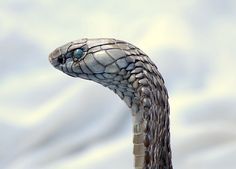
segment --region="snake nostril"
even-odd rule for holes
[[[66,60],[63,56],[59,56],[57,59],[58,63],[63,64],[64,64]]]

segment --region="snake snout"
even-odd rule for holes
[[[59,49],[58,47],[57,49],[56,49],[52,52],[50,53],[48,58],[49,58],[50,63],[55,67],[59,65],[60,64],[59,61],[60,59],[59,58],[61,54],[60,50]]]

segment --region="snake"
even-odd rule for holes
[[[170,119],[169,121],[170,108],[168,100],[169,98],[167,89],[163,78],[154,62],[142,50],[128,42],[112,38],[84,38],[69,42],[53,50],[49,55],[49,60],[53,67],[72,77],[85,79],[93,81],[107,87],[119,96],[131,110],[133,129],[133,144],[134,166],[135,169],[172,169],[172,155],[170,141]]]

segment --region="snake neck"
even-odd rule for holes
[[[134,145],[135,167],[137,169],[172,169],[171,154],[170,140],[169,123],[169,109],[168,96],[167,91],[164,85],[164,82],[162,78],[159,73],[152,73],[154,74],[149,74],[142,79],[141,80],[146,82],[141,84],[137,91],[139,95],[136,104],[139,107],[136,113],[133,110],[133,122],[134,134],[133,141]]]
[[[164,85],[164,81],[160,74],[155,66],[150,66],[150,70],[146,64],[140,69],[136,68],[132,71],[127,73],[128,75],[126,81],[126,87],[122,88],[122,87],[116,88],[111,85],[107,86],[120,96],[132,110],[133,122],[133,142],[134,146],[133,153],[135,157],[135,169],[172,169],[171,154],[170,140],[169,123],[169,111],[168,94],[166,89]]]

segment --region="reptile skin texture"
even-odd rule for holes
[[[81,39],[66,44],[54,50],[49,56],[49,60],[53,66],[68,75],[94,81],[114,91],[128,106],[132,110],[133,122],[133,142],[134,146],[133,150],[135,165],[134,163],[135,169],[172,169],[170,140],[169,123],[169,111],[168,94],[163,79],[156,66],[145,53],[133,45],[127,42],[119,40],[106,38],[101,38],[97,39]]]

